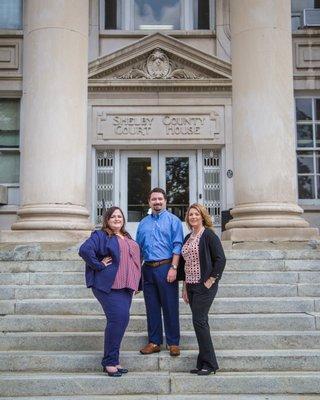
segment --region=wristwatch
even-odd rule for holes
[[[176,272],[177,269],[177,265],[173,264],[171,264],[171,269],[175,270]]]

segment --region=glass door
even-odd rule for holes
[[[196,151],[160,151],[159,152],[159,186],[165,189],[168,198],[167,201],[167,209],[184,221],[186,211],[189,205],[190,204],[196,202],[197,197],[196,160]]]
[[[148,214],[149,207],[147,199],[149,191],[154,187],[160,187],[166,190],[168,196],[167,207],[169,211],[176,215],[183,221],[187,207],[191,203],[196,201],[197,191],[196,166],[196,151],[164,151],[125,151],[121,153],[120,182],[121,180],[120,201],[121,207],[125,214],[127,222],[127,228],[131,235],[135,236],[136,231],[139,221]]]
[[[93,213],[97,227],[101,227],[103,210],[115,204],[120,206],[124,211],[129,232],[135,237],[135,233],[140,220],[147,215],[149,209],[147,197],[151,188],[159,186],[166,190],[168,197],[168,203],[167,208],[183,221],[188,205],[199,200],[208,210],[213,220],[216,232],[220,232],[222,207],[221,200],[221,150],[206,149],[200,150],[173,150],[143,151],[118,151],[105,149],[96,151],[96,167],[95,188],[93,202]]]
[[[146,216],[149,208],[147,198],[151,188],[158,185],[158,156],[157,151],[126,151],[121,153],[120,170],[120,205],[125,214],[127,222],[127,229],[134,238],[138,224],[143,217]]]

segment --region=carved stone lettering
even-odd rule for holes
[[[165,126],[166,135],[199,135],[201,126],[203,126],[205,118],[203,117],[185,117],[169,116],[165,116],[162,121]]]
[[[223,132],[221,132],[221,114],[217,112],[213,112],[206,114],[195,115],[175,114],[148,114],[144,115],[140,114],[127,115],[121,114],[109,114],[101,109],[96,111],[95,116],[95,131],[97,140],[125,140],[138,139],[151,140],[198,139],[206,139],[218,141],[223,141]]]
[[[153,119],[152,117],[140,116],[114,116],[113,119],[114,134],[119,135],[133,135],[144,136],[149,135]]]

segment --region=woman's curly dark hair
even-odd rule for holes
[[[126,236],[131,239],[131,235],[126,231],[125,226],[126,221],[123,212],[120,207],[114,206],[113,206],[108,209],[107,209],[103,215],[103,222],[102,227],[101,229],[106,232],[110,236],[115,234],[109,225],[109,221],[113,213],[117,210],[121,212],[123,219],[123,224],[120,230],[120,233],[125,236]]]

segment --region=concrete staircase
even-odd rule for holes
[[[176,400],[247,400],[320,399],[320,251],[318,245],[260,245],[258,250],[254,244],[250,250],[240,245],[226,245],[227,265],[210,317],[213,339],[220,365],[219,373],[206,377],[191,376],[188,371],[195,366],[197,344],[193,330],[189,308],[181,302],[182,355],[173,359],[165,349],[156,355],[142,356],[137,350],[147,342],[144,301],[141,296],[135,297],[131,311],[132,317],[123,343],[122,364],[130,369],[130,374],[117,379],[106,377],[101,371],[100,362],[103,345],[103,332],[105,320],[100,306],[83,283],[83,262],[78,258],[75,246],[57,244],[27,245],[1,244],[0,252],[0,399],[63,399]]]

